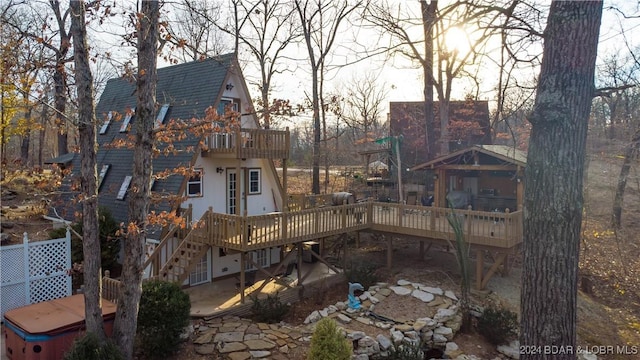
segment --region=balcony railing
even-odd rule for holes
[[[283,130],[276,130],[254,129],[242,128],[235,131],[211,133],[205,140],[205,145],[207,148],[204,152],[205,156],[210,156],[214,154],[234,154],[236,158],[242,159],[251,158],[285,159],[289,158],[290,138],[289,129]]]

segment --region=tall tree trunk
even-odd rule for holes
[[[424,95],[425,138],[426,143],[425,147],[427,151],[427,160],[435,158],[435,140],[434,121],[434,94],[433,89],[434,85],[433,70],[433,27],[436,21],[436,13],[438,5],[437,0],[432,0],[428,5],[426,0],[420,0],[421,6],[424,36],[425,40],[425,54],[423,67],[424,87],[423,91]]]
[[[156,110],[157,54],[159,7],[159,1],[142,1],[141,12],[138,17],[137,31],[138,37],[137,42],[138,60],[137,93],[135,145],[131,186],[129,192],[129,198],[127,236],[124,245],[124,259],[122,273],[122,286],[120,294],[114,327],[114,339],[124,353],[126,359],[132,359],[135,334],[136,333],[138,308],[142,291],[142,280],[147,221],[150,204],[150,183],[152,171],[153,137]]]
[[[318,87],[318,68],[314,67],[312,70],[312,95],[313,117],[313,146],[312,169],[312,194],[320,194],[320,175],[319,171],[320,163],[320,153],[321,131],[320,109]]]
[[[42,110],[40,116],[40,128],[38,132],[38,164],[41,168],[44,164],[43,156],[45,145],[45,132],[48,115],[47,106],[42,105]]]
[[[78,123],[81,163],[81,186],[83,198],[82,202],[83,248],[84,288],[86,323],[87,331],[96,334],[101,340],[106,338],[103,323],[101,300],[101,253],[98,226],[98,207],[97,198],[96,121],[93,97],[93,78],[89,63],[86,36],[84,1],[71,1],[71,32],[73,39],[74,52],[75,78],[78,97]]]
[[[637,158],[637,155],[640,148],[640,128],[636,130],[631,140],[626,146],[623,164],[621,168],[619,176],[613,203],[611,225],[615,228],[620,228],[621,224],[621,219],[623,206],[623,202],[628,176],[630,172],[632,161]]]
[[[583,182],[586,136],[591,103],[594,92],[594,73],[600,24],[602,13],[602,1],[555,1],[551,5],[547,25],[544,34],[544,50],[534,109],[529,119],[532,126],[525,176],[524,223],[524,253],[521,298],[521,322],[520,343],[526,351],[520,359],[557,359],[557,355],[536,351],[538,346],[560,346],[576,348],[576,315],[579,244],[583,205]],[[576,358],[574,354],[562,358]]]
[[[30,161],[29,156],[30,141],[31,131],[31,122],[32,108],[29,104],[28,98],[25,98],[25,104],[26,108],[25,119],[27,126],[25,133],[22,137],[21,146],[21,161],[23,165],[28,166]]]

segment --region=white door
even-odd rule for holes
[[[238,177],[235,169],[227,169],[227,184],[226,188],[227,194],[227,214],[233,214],[242,215],[244,211],[244,206],[245,198],[243,182],[243,176]],[[237,198],[237,194],[236,190],[239,185],[240,190],[241,198],[239,202]]]
[[[210,278],[210,265],[209,267],[210,261],[210,249],[200,260],[197,264],[195,268],[190,274],[189,279],[189,283],[191,286],[205,283],[209,282]]]

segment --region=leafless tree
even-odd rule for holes
[[[294,0],[295,10],[299,17],[306,46],[312,81],[312,85],[310,100],[313,113],[313,136],[312,191],[315,195],[320,193],[320,159],[322,124],[321,120],[323,109],[322,99],[325,71],[333,47],[340,34],[341,25],[345,24],[351,14],[365,4],[364,0],[353,2],[342,1],[329,3],[318,0]]]
[[[96,143],[96,122],[94,101],[93,76],[90,68],[89,50],[87,44],[87,33],[84,1],[70,1],[70,14],[71,22],[70,35],[73,40],[73,47],[75,70],[75,81],[78,97],[78,124],[80,144],[81,169],[82,213],[83,239],[82,237],[85,311],[85,318],[87,330],[103,340],[106,338],[101,302],[101,258],[100,243],[98,231],[97,174]]]
[[[551,345],[576,349],[577,274],[583,205],[583,180],[588,119],[592,100],[595,91],[594,76],[603,1],[576,2],[552,1],[544,35],[544,49],[534,109],[529,118],[532,128],[525,174],[523,260],[520,345],[526,350]],[[546,359],[550,356],[542,352],[528,351],[521,355],[521,359]],[[565,357],[575,359],[575,353]]]

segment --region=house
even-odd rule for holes
[[[461,202],[452,206],[460,208],[466,208],[470,205],[474,210],[483,211],[497,211],[502,212],[519,210],[523,207],[524,183],[524,170],[526,166],[526,154],[522,151],[506,145],[475,145],[451,153],[413,167],[410,171],[418,171],[430,169],[435,183],[434,198],[434,206],[443,207],[449,207],[448,201]]]
[[[156,123],[166,125],[179,120],[204,119],[207,108],[214,107],[218,114],[233,114],[234,123],[216,123],[213,130],[203,134],[184,130],[176,140],[169,142],[157,141],[158,156],[153,159],[152,200],[152,212],[177,211],[186,218],[195,222],[208,213],[246,215],[259,215],[282,210],[285,197],[273,160],[287,158],[289,149],[288,131],[268,130],[260,129],[241,70],[233,53],[216,57],[158,69],[157,98],[158,108]],[[118,222],[126,223],[128,218],[128,192],[132,174],[133,148],[123,145],[134,130],[136,100],[135,83],[128,78],[116,78],[108,81],[95,111],[99,121],[97,135],[99,147],[97,155],[99,178],[99,206],[107,207]],[[189,257],[173,280],[192,286],[239,273],[245,261],[240,261],[241,253],[230,253],[224,249],[209,245],[190,248]],[[173,253],[180,250],[182,239],[173,236],[168,227],[161,229],[157,227],[148,231],[148,246],[150,255],[160,242],[168,243],[154,259],[164,259],[147,268],[149,275],[167,267]],[[282,248],[277,246],[249,252],[255,263],[266,267],[280,262]],[[78,175],[80,166],[73,166],[74,175]],[[249,270],[253,265],[249,262],[244,270]],[[73,160],[79,163],[79,155]]]

